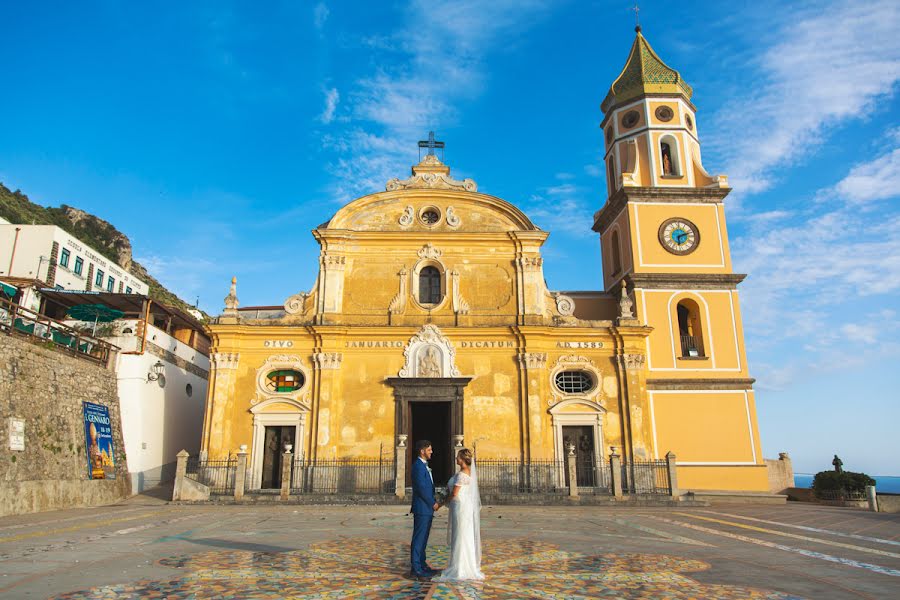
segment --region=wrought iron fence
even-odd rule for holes
[[[814,492],[815,497],[821,500],[832,502],[845,502],[854,503],[863,501],[867,501],[867,494],[863,491],[850,491],[841,489],[839,490],[818,490]]]
[[[702,338],[698,336],[681,335],[682,357],[700,357],[704,356],[702,342]]]
[[[568,493],[566,486],[566,461],[541,460],[526,462],[518,460],[494,459],[478,459],[476,465],[479,487],[481,492],[487,494],[556,494],[563,495]]]
[[[652,460],[650,461],[636,461],[628,463],[622,462],[622,471],[623,491],[630,494],[643,495],[668,495],[670,491],[670,485],[668,468],[666,460]]]
[[[579,493],[588,493],[598,495],[611,493],[612,481],[610,467],[606,462],[598,462],[594,456],[587,456],[576,460],[576,482],[579,489]]]
[[[64,351],[81,358],[103,365],[107,364],[111,352],[120,348],[102,340],[88,335],[84,332],[14,303],[0,298],[0,330],[10,335],[15,335],[39,340],[56,349]]]
[[[210,494],[234,494],[237,467],[237,458],[231,458],[216,460],[202,460],[198,457],[190,457],[187,462],[186,476],[205,485],[210,488]]]
[[[395,494],[395,461],[389,458],[371,459],[338,459],[324,460],[320,459],[310,460],[300,458],[293,461],[292,470],[291,494]]]

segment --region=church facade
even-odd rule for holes
[[[681,489],[768,491],[767,472],[760,445],[753,389],[745,354],[737,287],[744,276],[732,272],[724,210],[728,178],[707,174],[702,165],[692,90],[676,71],[665,65],[638,31],[626,64],[602,104],[608,200],[593,218],[602,253],[585,264],[586,281],[596,282],[597,291],[560,292],[546,289],[541,249],[548,235],[510,202],[479,192],[474,180],[456,180],[431,147],[407,179],[389,180],[385,190],[353,200],[312,233],[321,246],[318,277],[312,289],[287,298],[282,306],[239,308],[234,281],[223,314],[209,327],[215,344],[201,450],[210,459],[225,457],[246,445],[252,487],[279,487],[278,455],[288,443],[306,459],[392,456],[395,446],[427,437],[435,444],[435,480],[450,477],[454,447],[474,447],[479,457],[523,460],[563,460],[568,445],[575,445],[580,460],[607,461],[613,448],[627,461],[656,460],[675,453]]]

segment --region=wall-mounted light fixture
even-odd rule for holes
[[[163,375],[165,369],[164,365],[161,361],[157,361],[154,365],[152,365],[149,372],[148,371],[147,380],[148,382],[152,381],[156,381],[160,379]]]

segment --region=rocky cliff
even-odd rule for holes
[[[176,306],[185,310],[193,307],[179,298],[148,273],[144,267],[133,260],[131,242],[127,236],[110,223],[82,210],[64,204],[58,207],[44,207],[31,202],[26,195],[17,190],[12,192],[0,182],[0,216],[13,223],[55,225],[75,236],[140,279],[148,283],[150,297],[165,304]]]

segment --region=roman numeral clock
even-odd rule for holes
[[[664,221],[659,228],[659,239],[664,248],[670,252],[677,255],[685,255],[691,253],[698,247],[700,240],[699,230],[696,225],[687,219],[677,217]]]

